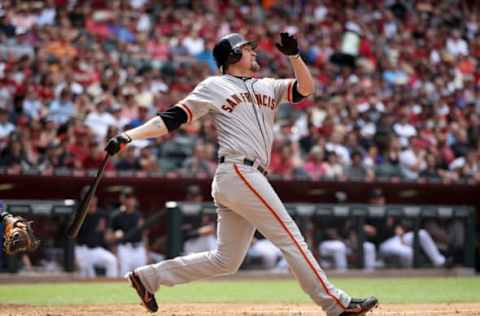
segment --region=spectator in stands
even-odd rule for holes
[[[149,113],[149,107],[148,105],[144,103],[140,103],[138,106],[138,115],[132,120],[128,123],[129,127],[132,128],[137,127],[141,125],[147,121],[151,116]]]
[[[398,138],[391,138],[387,146],[386,150],[383,154],[383,158],[375,170],[376,177],[385,178],[399,179],[403,176],[400,168],[400,151],[401,147]]]
[[[211,177],[213,174],[215,166],[211,164],[211,161],[207,155],[208,153],[205,144],[199,143],[194,147],[192,156],[186,159],[183,164],[182,168],[182,172],[183,176],[188,177]]]
[[[51,143],[47,145],[44,161],[44,170],[52,173],[56,170],[63,169],[69,167],[70,162],[71,158],[69,154],[65,152],[64,148],[59,144]]]
[[[464,179],[469,180],[473,180],[477,181],[480,180],[480,165],[477,151],[473,150],[469,150],[466,155],[465,159],[465,163],[462,169],[461,170],[461,178]]]
[[[82,163],[83,169],[88,170],[98,170],[102,163],[105,157],[105,155],[100,143],[95,140],[90,140],[89,151],[86,156]],[[113,163],[109,160],[106,165],[105,170],[110,171],[108,170],[113,170]]]
[[[344,178],[344,168],[342,164],[341,164],[338,156],[336,152],[334,151],[330,151],[328,152],[327,153],[327,158],[326,171],[325,175],[327,179],[338,180],[343,180]]]
[[[138,209],[137,200],[132,189],[127,187],[122,190],[119,197],[120,205],[119,209],[112,214],[109,229],[109,235],[116,246],[116,253],[119,264],[119,276],[123,276],[129,271],[138,267],[146,264],[147,260],[146,246],[147,242],[147,232],[140,229],[144,221],[141,214]]]
[[[138,171],[142,169],[142,164],[141,166],[140,160],[136,155],[137,148],[133,146],[128,146],[120,155],[120,159],[116,164],[116,169],[120,171]]]
[[[358,151],[354,151],[351,155],[351,164],[345,168],[345,175],[347,179],[357,181],[372,181],[374,178],[374,174],[372,170],[367,168],[363,165],[363,159],[362,154]]]
[[[404,178],[410,180],[414,180],[418,179],[419,175],[426,167],[426,160],[425,162],[426,151],[423,147],[418,140],[412,139],[409,146],[400,152],[399,157],[400,167]]]
[[[98,200],[94,195],[89,204],[88,212],[80,229],[76,240],[75,253],[75,260],[79,268],[81,277],[92,278],[96,277],[96,272],[95,268],[103,268],[107,277],[118,277],[118,264],[117,259],[113,253],[109,250],[107,238],[108,216],[103,210],[98,209]],[[82,191],[81,199],[87,193],[89,188],[85,187]]]
[[[311,150],[307,158],[304,168],[305,171],[308,175],[310,179],[314,180],[318,180],[324,177],[327,169],[326,164],[324,161],[324,151],[323,147],[316,145]]]
[[[292,155],[281,169],[295,171],[273,172],[278,178],[304,177],[303,164],[309,157],[310,150],[322,138],[327,145],[319,144],[327,152],[335,151],[342,169],[349,167],[354,149],[364,153],[374,146],[379,150],[376,159],[370,158],[368,168],[375,172],[375,177],[398,180],[405,176],[411,180],[417,179],[424,168],[412,172],[410,163],[418,158],[411,138],[428,139],[427,149],[438,149],[436,168],[431,160],[429,173],[446,181],[463,180],[463,166],[460,159],[448,172],[442,172],[456,159],[466,158],[468,152],[476,149],[479,71],[476,66],[480,57],[479,32],[475,24],[473,2],[441,0],[432,8],[430,4],[405,5],[399,2],[392,4],[351,3],[341,6],[334,2],[294,4],[287,2],[275,2],[258,10],[247,9],[238,11],[236,5],[213,1],[201,11],[186,8],[180,16],[177,2],[162,5],[161,15],[157,15],[158,3],[142,0],[140,5],[117,6],[116,2],[92,3],[47,3],[37,7],[16,1],[4,8],[6,18],[0,28],[0,107],[5,114],[0,113],[0,151],[6,147],[8,135],[21,129],[21,135],[31,132],[39,121],[52,120],[48,124],[49,139],[61,143],[64,134],[56,131],[65,128],[63,124],[72,125],[72,118],[84,120],[103,147],[105,130],[111,124],[120,129],[141,122],[146,108],[160,110],[178,100],[201,79],[217,71],[210,52],[215,39],[231,31],[252,33],[261,48],[262,75],[282,74],[288,70],[277,56],[270,33],[283,29],[306,35],[300,39],[300,50],[312,69],[318,90],[314,101],[297,104],[293,111],[288,104],[280,104],[275,128],[284,132],[275,134],[274,152],[282,152],[283,141],[300,142],[302,150]],[[215,133],[207,120],[187,126],[168,141],[177,145],[195,133],[206,146],[212,145]],[[41,170],[33,165],[44,160],[46,142],[41,146],[27,144],[36,141],[34,137],[24,140],[25,170]],[[179,158],[167,166],[168,173],[183,175],[184,146],[178,146],[165,157],[160,154],[160,165],[169,157]],[[235,15],[237,23],[231,29],[221,20],[211,19],[212,14]],[[281,18],[285,11],[303,17],[286,22]],[[74,154],[75,160],[70,168],[84,168]],[[105,100],[98,110],[91,101]],[[279,169],[279,163],[272,156],[272,169]],[[450,32],[444,32],[441,25],[452,25]],[[261,12],[264,18],[258,19],[251,12]],[[426,156],[419,159],[422,165],[427,166]],[[255,28],[251,27],[250,19],[256,20]],[[397,140],[401,148],[402,160],[396,144]],[[468,176],[469,181],[477,181],[475,177]],[[132,17],[125,17],[125,12],[131,13]],[[311,27],[320,23],[322,28]],[[159,41],[154,34],[161,34]],[[94,123],[100,117],[101,124]],[[425,172],[422,177],[428,182]]]
[[[407,109],[405,108],[399,115],[399,121],[394,124],[393,126],[393,130],[400,140],[400,143],[405,146],[408,144],[410,138],[416,136],[417,132],[415,128],[411,123],[410,125]]]
[[[306,177],[307,175],[303,168],[304,161],[301,157],[299,145],[290,141],[286,141],[282,147],[281,147],[279,152],[277,151],[272,152],[272,156],[271,161],[270,168],[272,175],[278,175],[283,177],[287,179],[291,179],[297,177]]]
[[[27,93],[23,101],[22,108],[23,112],[32,120],[38,120],[46,114],[45,108],[40,100],[37,92],[32,85],[27,88]]]
[[[76,110],[73,101],[72,95],[68,88],[64,88],[60,94],[59,98],[52,101],[49,107],[48,116],[52,121],[58,124],[62,124],[65,123],[76,114]]]
[[[138,160],[138,161],[142,171],[145,171],[151,173],[155,173],[160,172],[160,166],[157,161],[156,157],[150,147],[144,147],[140,149],[140,152]]]
[[[4,147],[0,154],[0,166],[3,168],[9,168],[10,171],[19,172],[21,169],[21,163],[23,159],[25,154],[24,149],[22,143],[18,134],[12,134],[9,138],[6,147]]]
[[[15,125],[10,122],[9,121],[8,116],[9,112],[6,108],[2,107],[0,107],[0,139],[4,139],[8,137],[11,133],[15,131]]]
[[[108,101],[105,97],[101,97],[95,101],[94,106],[91,112],[86,115],[85,120],[85,124],[89,127],[96,137],[98,141],[105,139],[109,126],[116,126],[116,120],[112,114],[108,112]]]

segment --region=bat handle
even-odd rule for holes
[[[110,157],[111,156],[107,153],[104,158],[100,167],[97,173],[96,180],[96,184],[98,184],[98,183],[101,178],[103,174]]]

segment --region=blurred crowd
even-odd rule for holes
[[[480,72],[477,64],[480,56],[479,8],[475,1],[393,1],[321,1],[222,1],[76,0],[6,1],[0,4],[0,168],[10,173],[39,173],[45,175],[93,170],[101,163],[106,140],[124,129],[138,126],[150,117],[176,103],[204,78],[218,73],[210,51],[217,38],[230,32],[239,32],[258,42],[257,56],[262,68],[258,76],[293,77],[288,61],[274,48],[279,33],[285,31],[295,34],[299,40],[302,56],[309,65],[317,83],[315,96],[296,104],[282,104],[277,115],[275,145],[269,170],[271,177],[371,181],[377,179],[408,181],[474,182],[480,180],[479,153]],[[107,166],[107,170],[124,174],[144,173],[149,175],[211,177],[216,165],[216,137],[212,119],[207,118],[185,126],[179,131],[163,138],[135,143]]]

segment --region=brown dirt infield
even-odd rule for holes
[[[109,305],[66,305],[44,306],[0,304],[0,316],[102,316],[106,315],[131,316],[144,316],[148,315],[169,316],[228,316],[298,316],[311,315],[319,316],[324,315],[314,304],[162,304],[158,312],[154,314],[147,313],[142,306],[129,304]],[[389,316],[440,316],[454,315],[459,316],[470,315],[480,315],[480,303],[458,303],[453,304],[411,304],[399,305],[383,304],[367,315],[376,316],[384,315]]]

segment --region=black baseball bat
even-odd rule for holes
[[[106,166],[111,156],[107,153],[98,171],[93,183],[90,187],[87,193],[83,198],[76,208],[73,220],[69,226],[67,230],[67,237],[73,239],[77,236],[81,226],[85,219],[88,209],[89,204],[92,198],[95,194],[95,192],[104,172]]]

